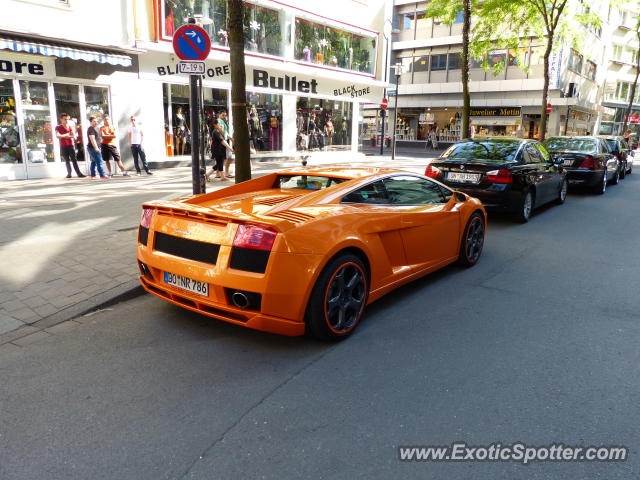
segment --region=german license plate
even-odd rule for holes
[[[209,293],[209,284],[168,272],[164,272],[164,282],[169,285],[203,296],[208,297]]]
[[[468,173],[452,172],[448,172],[447,176],[447,180],[457,182],[474,183],[478,183],[480,178],[480,174]]]

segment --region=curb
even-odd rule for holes
[[[20,338],[87,314],[126,301],[136,298],[146,293],[139,283],[138,278],[124,283],[76,304],[71,305],[47,317],[41,319],[31,324],[26,324],[16,329],[6,333],[0,336],[0,345],[11,342]]]

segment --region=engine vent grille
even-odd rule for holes
[[[290,221],[294,223],[303,223],[312,219],[315,218],[314,216],[304,213],[289,210],[285,210],[280,212],[269,214],[269,216],[279,218]]]

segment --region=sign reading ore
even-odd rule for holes
[[[486,117],[489,116],[506,116],[508,117],[521,116],[521,107],[486,107],[476,108],[472,107],[470,110],[470,116]]]

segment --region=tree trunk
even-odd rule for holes
[[[463,103],[461,139],[470,138],[470,104],[469,81],[469,49],[471,18],[471,0],[464,0],[463,17],[462,48],[461,60],[462,66],[462,71]]]
[[[548,31],[547,38],[547,43],[544,55],[544,83],[542,95],[541,116],[539,140],[542,141],[546,138],[547,120],[547,113],[546,113],[548,101],[548,95],[550,79],[549,76],[549,60],[553,45],[553,33]]]
[[[637,86],[638,81],[640,74],[640,47],[637,51],[636,68],[636,73],[634,82],[631,89],[629,102],[627,108],[624,118],[622,132],[619,133],[623,134],[627,129],[629,116],[630,116]],[[638,40],[640,41],[640,30],[638,30],[637,33]]]
[[[246,106],[246,77],[244,57],[244,33],[243,16],[244,8],[242,0],[228,0],[228,21],[230,56],[231,84],[231,100],[233,120],[233,136],[235,155],[235,179],[237,183],[251,179],[251,169],[249,145],[249,137]]]

